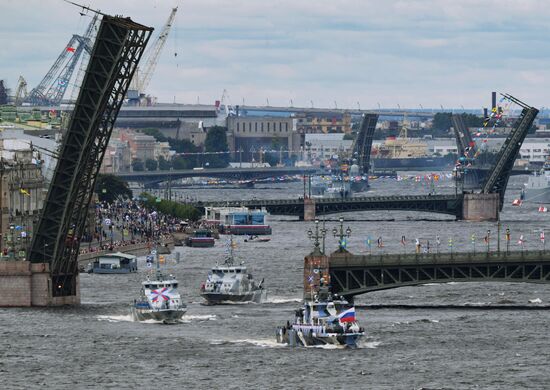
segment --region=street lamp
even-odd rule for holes
[[[334,237],[338,237],[339,239],[339,247],[338,251],[342,253],[345,249],[347,244],[345,237],[350,237],[352,231],[349,225],[345,231],[344,230],[343,226],[344,222],[344,218],[340,216],[339,221],[340,225],[339,229],[335,227],[332,232]]]
[[[307,233],[310,240],[314,240],[314,246],[315,248],[320,250],[323,255],[324,253],[324,243],[327,230],[323,227],[319,229],[319,220],[316,219],[314,223],[315,223],[315,232],[313,232],[310,228]],[[321,251],[319,248],[320,244],[319,240],[321,239],[323,244],[323,248]]]
[[[487,237],[486,235],[487,241],[486,239],[487,243],[487,253],[491,252],[490,251],[490,237],[491,231],[489,230],[487,230]]]
[[[511,240],[510,233],[510,229],[508,228],[506,228],[506,253],[508,254],[509,250],[510,238]]]
[[[14,238],[14,234],[15,226],[12,224],[11,223],[9,227],[10,231],[10,234],[8,242],[10,243],[9,247],[9,257],[11,258],[15,258],[15,249],[14,247],[15,243]]]

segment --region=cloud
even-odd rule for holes
[[[89,5],[108,13],[129,15],[136,21],[161,29],[173,5],[179,6],[177,19],[160,59],[148,91],[164,101],[196,102],[198,96],[203,104],[218,99],[226,88],[235,103],[259,104],[288,105],[291,98],[295,105],[309,106],[311,101],[320,106],[356,107],[358,101],[362,107],[390,106],[431,107],[447,106],[481,107],[486,104],[490,90],[500,90],[514,94],[533,105],[549,105],[547,95],[549,77],[546,70],[550,52],[548,45],[550,9],[544,0],[362,0],[273,0],[268,2],[253,0],[176,0],[95,0]],[[79,16],[79,9],[57,0],[39,1],[3,0],[0,16],[0,78],[7,78],[12,87],[21,73],[31,86],[36,85],[45,74],[73,33],[83,32],[90,16]]]

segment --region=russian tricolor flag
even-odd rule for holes
[[[356,308],[352,307],[339,314],[338,318],[341,323],[351,322],[355,322],[356,320],[355,313],[355,309]]]

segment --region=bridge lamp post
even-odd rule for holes
[[[490,251],[490,237],[491,231],[489,230],[487,230],[487,253],[491,252]]]
[[[320,228],[319,225],[319,220],[316,219],[314,223],[315,223],[315,234],[310,228],[307,233],[310,240],[314,240],[314,246],[315,248],[320,250],[323,255],[324,255],[324,247],[326,234],[327,230],[324,227]],[[322,245],[323,243],[322,251],[320,248],[320,239],[322,240]]]
[[[348,226],[345,232],[343,226],[344,222],[344,218],[340,216],[339,220],[340,224],[339,229],[335,227],[332,232],[334,237],[338,237],[339,239],[339,247],[338,251],[342,253],[345,249],[347,244],[345,238],[346,237],[350,237],[352,232],[350,227]]]
[[[510,240],[511,238],[510,233],[510,229],[508,228],[506,228],[506,251],[507,255],[509,251]]]

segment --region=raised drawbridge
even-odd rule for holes
[[[505,192],[510,175],[511,175],[514,163],[518,155],[523,142],[528,133],[531,128],[539,110],[524,103],[518,99],[508,94],[503,94],[504,98],[522,107],[522,111],[498,154],[497,158],[487,175],[481,189],[481,194],[491,194],[495,193],[499,194],[500,210],[502,210]]]
[[[378,114],[363,114],[359,130],[356,137],[353,142],[351,150],[352,150],[352,158],[357,158],[357,163],[360,168],[360,173],[365,174],[369,172],[370,168],[370,160],[373,138],[378,118]]]
[[[35,263],[48,263],[51,276],[51,295],[53,304],[60,303],[75,303],[79,301],[77,257],[96,178],[117,116],[130,83],[153,29],[137,23],[128,18],[102,14],[101,21],[73,113],[63,140],[57,166],[51,182],[43,210],[35,230],[30,249],[30,262]],[[75,297],[72,301],[64,298]]]

